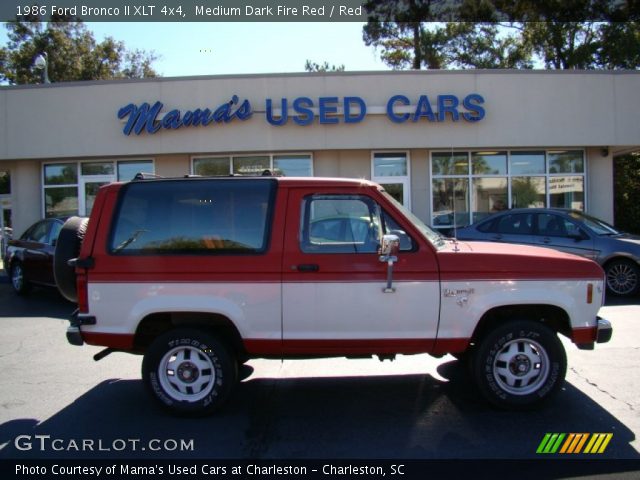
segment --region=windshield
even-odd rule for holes
[[[579,212],[571,211],[570,216],[576,220],[582,223],[596,234],[599,235],[605,235],[609,236],[622,234],[612,226],[601,220],[591,216]]]
[[[445,245],[444,237],[430,228],[420,219],[409,210],[401,204],[387,192],[381,189],[382,194],[391,202],[392,202],[397,209],[401,211],[406,218],[410,220],[413,224],[428,240],[437,249],[438,249]]]

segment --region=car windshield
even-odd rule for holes
[[[411,221],[414,225],[428,240],[435,248],[439,249],[445,245],[445,241],[443,236],[429,228],[426,224],[400,203],[387,192],[382,189],[382,194],[391,202],[393,203],[395,207],[403,213],[405,217]]]
[[[576,220],[582,223],[596,234],[609,236],[618,235],[622,233],[607,223],[601,220],[591,216],[578,212],[571,212],[570,216]]]

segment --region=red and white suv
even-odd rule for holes
[[[375,183],[361,180],[310,178],[240,177],[136,180],[128,183],[116,183],[100,188],[89,220],[69,219],[61,234],[56,255],[56,274],[62,291],[79,304],[66,336],[73,345],[101,345],[108,348],[98,358],[112,351],[143,353],[142,376],[151,393],[162,404],[178,414],[210,414],[226,401],[237,380],[238,365],[252,358],[344,357],[428,353],[437,356],[449,353],[468,359],[478,388],[490,402],[500,407],[525,408],[541,404],[560,389],[566,373],[566,354],[557,334],[566,335],[580,348],[591,349],[595,343],[609,341],[612,326],[597,316],[603,300],[603,271],[594,261],[546,249],[502,244],[456,242],[434,233]]]

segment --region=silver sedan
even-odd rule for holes
[[[475,240],[525,244],[548,247],[593,259],[605,269],[607,287],[610,292],[619,296],[630,296],[636,294],[640,288],[640,237],[621,232],[603,221],[578,211],[558,209],[537,209],[515,209],[503,211],[485,218],[470,226],[458,229],[456,235],[459,240]]]

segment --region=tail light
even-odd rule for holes
[[[87,277],[86,273],[78,273],[76,278],[77,296],[77,300],[79,313],[89,313],[88,292]]]

